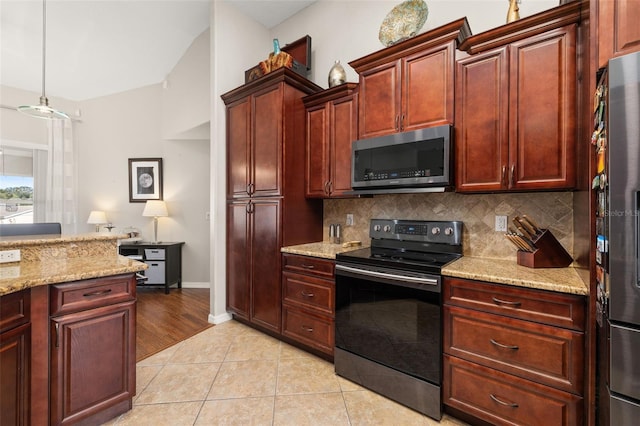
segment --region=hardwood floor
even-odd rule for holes
[[[136,362],[142,360],[213,325],[207,322],[209,312],[209,289],[171,289],[170,294],[165,294],[163,288],[151,288],[137,287]]]

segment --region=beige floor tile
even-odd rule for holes
[[[277,360],[256,360],[258,361],[226,362],[222,364],[209,393],[207,397],[208,400],[217,399],[270,396],[275,395],[276,380],[277,372]]]
[[[212,400],[205,402],[195,424],[196,425],[247,426],[245,425],[260,426],[267,426],[272,425],[274,406],[274,397],[262,397],[260,398],[251,398]]]
[[[343,395],[350,421],[353,426],[365,425],[369,426],[374,425],[406,425],[425,426],[430,425],[429,421],[427,417],[417,412],[376,394],[366,390],[364,391],[344,392]]]
[[[260,360],[277,360],[280,353],[280,341],[270,336],[261,333],[255,334],[252,332],[246,332],[235,338],[231,344],[224,361],[237,361]]]
[[[357,391],[361,391],[366,389],[358,384],[342,377],[338,376],[337,376],[340,387],[343,392]]]
[[[137,400],[137,399],[152,380],[161,370],[162,366],[158,365],[146,366],[140,365],[136,365],[136,394],[133,400]]]
[[[223,362],[233,340],[233,336],[221,335],[199,334],[189,339],[188,339],[178,348],[167,362],[173,364],[182,363]]]
[[[166,365],[149,384],[136,400],[135,404],[139,405],[144,404],[151,404],[167,402],[176,402],[204,400],[213,382],[220,367],[219,363],[203,363],[201,364],[170,364]]]
[[[340,387],[337,377],[334,372],[333,364],[313,356],[309,356],[304,358],[298,358],[284,359],[280,360],[278,371],[277,395],[311,393],[340,392]]]
[[[302,426],[306,425],[313,426],[329,426],[350,425],[349,420],[342,395],[340,392],[334,393],[310,394],[306,395],[276,395],[274,419],[273,424],[279,426],[283,425]]]
[[[295,358],[305,358],[311,355],[307,352],[292,345],[282,342],[280,348],[280,354],[279,359]]]
[[[119,417],[113,424],[119,426],[123,425],[140,426],[164,426],[193,425],[202,405],[202,401],[196,401],[194,402],[187,402],[134,406],[133,409]]]
[[[151,356],[137,363],[137,365],[141,365],[145,366],[152,365],[164,365],[182,345],[185,342],[180,342]]]

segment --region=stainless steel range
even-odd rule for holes
[[[334,364],[337,374],[429,416],[439,420],[442,412],[440,386],[441,385],[441,267],[462,256],[462,221],[425,221],[373,219],[370,224],[371,247],[340,254],[336,256],[336,303]]]

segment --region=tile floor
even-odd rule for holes
[[[332,425],[433,425],[464,426],[462,422],[447,416],[438,422],[363,388],[334,374],[333,364],[234,321],[229,321],[210,328],[153,356],[137,363],[137,391],[132,410],[106,424],[111,425],[279,425]]]

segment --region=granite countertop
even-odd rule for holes
[[[579,295],[589,295],[588,285],[581,279],[578,269],[570,267],[564,268],[530,268],[518,265],[515,260],[499,259],[492,259],[464,256],[459,259],[445,266],[442,270],[442,275],[446,276],[504,284],[522,287],[546,290]],[[281,252],[330,259],[335,259],[336,254],[362,248],[363,246],[345,248],[340,244],[333,244],[326,242],[312,243],[283,247]]]
[[[360,249],[367,246],[357,246],[343,247],[342,244],[335,244],[327,242],[315,242],[313,243],[309,243],[284,247],[281,250],[281,252],[329,259],[336,259],[336,254],[340,253]]]
[[[573,267],[559,268],[530,268],[518,265],[515,260],[491,259],[464,256],[442,268],[442,275],[446,276],[491,282],[529,288],[554,291],[564,293],[580,295],[589,295],[588,285],[580,278],[579,270]]]
[[[1,237],[0,242],[0,250],[20,250],[20,261],[0,264],[0,296],[32,287],[128,273],[133,273],[147,269],[147,264],[118,255],[117,239],[128,236],[115,234],[99,233],[76,235],[47,235],[12,237]]]
[[[0,296],[36,286],[53,284],[141,271],[147,268],[146,264],[115,254],[111,256],[90,256],[78,258],[44,260],[40,262],[18,262],[0,265]]]

